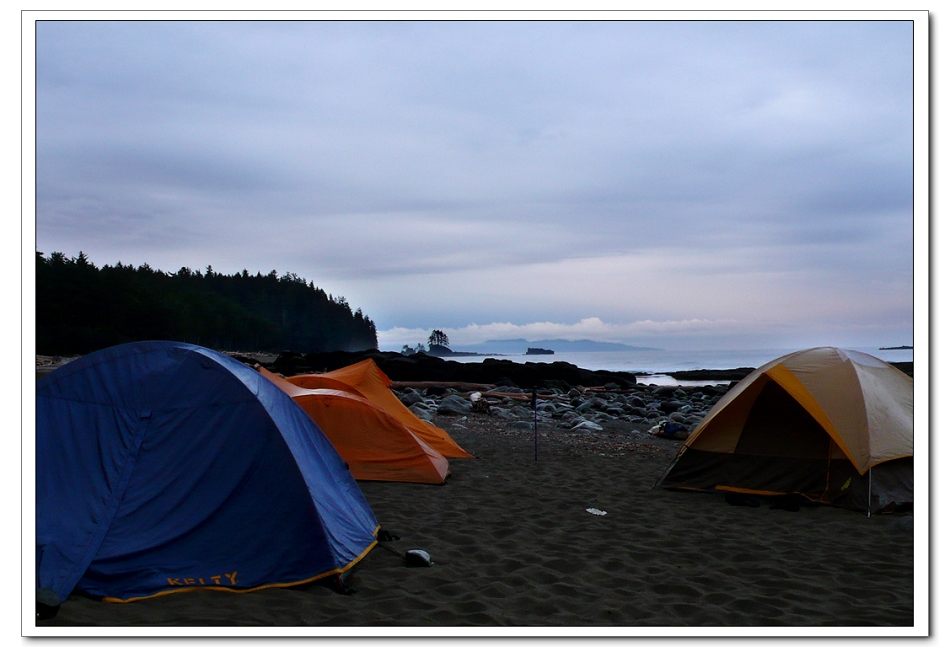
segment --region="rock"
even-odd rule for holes
[[[573,426],[578,422],[584,419],[583,417],[573,412],[569,412],[564,414],[561,418],[561,422],[560,426],[565,428],[569,428]]]
[[[534,423],[522,420],[507,423],[506,427],[519,430],[534,430]]]
[[[682,405],[682,403],[677,401],[665,400],[661,402],[660,401],[659,410],[665,413],[669,413],[673,411],[677,411]]]
[[[450,395],[442,399],[437,411],[441,415],[466,415],[472,412],[472,403],[469,401],[457,395]]]
[[[551,414],[555,417],[559,418],[564,416],[568,414],[574,414],[575,410],[571,406],[566,404],[559,403],[555,405],[555,411]]]
[[[603,427],[595,422],[587,420],[584,420],[569,429],[573,433],[590,433],[594,431],[602,431]]]
[[[525,406],[521,405],[514,405],[510,407],[509,412],[511,416],[521,419],[526,419],[533,418],[533,413],[530,409]]]
[[[409,409],[414,414],[421,419],[430,423],[432,419],[430,409],[424,404],[420,403],[417,403],[412,405]]]
[[[410,388],[405,391],[401,397],[403,404],[409,407],[418,402],[422,402],[424,399],[422,395],[415,389]]]

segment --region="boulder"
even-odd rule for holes
[[[425,399],[423,397],[416,389],[408,388],[401,396],[401,400],[403,404],[409,407],[416,403],[421,402]]]
[[[656,387],[653,391],[653,396],[656,398],[672,399],[675,393],[678,388],[673,386],[662,386]]]
[[[442,399],[437,411],[441,415],[447,415],[451,416],[462,415],[467,415],[472,412],[472,403],[469,401],[457,395],[449,395]]]
[[[533,413],[530,409],[523,405],[514,405],[509,408],[509,412],[511,416],[523,419],[533,418]]]
[[[409,410],[415,415],[424,421],[431,422],[432,418],[431,415],[431,411],[428,406],[422,403],[416,403],[409,407]]]
[[[570,428],[571,433],[590,433],[603,430],[602,426],[592,421],[584,420]]]
[[[680,401],[665,400],[661,402],[660,401],[659,410],[664,413],[669,413],[677,410],[683,405]]]

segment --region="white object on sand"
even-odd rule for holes
[[[586,511],[594,515],[601,516],[607,515],[608,514],[604,511],[600,510],[596,508],[587,508]]]

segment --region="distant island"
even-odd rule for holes
[[[418,353],[425,353],[431,356],[440,357],[458,357],[479,356],[483,356],[487,354],[464,351],[460,351],[454,350],[442,345],[433,344],[429,346],[428,350],[417,352]]]
[[[879,350],[912,350],[914,346],[908,346],[904,345],[906,346],[886,347],[879,348]]]
[[[524,355],[551,355],[555,354],[555,351],[550,349],[532,347],[528,347]]]
[[[512,339],[508,340],[491,340],[476,344],[456,347],[467,352],[499,354],[527,354],[529,349],[542,349],[557,353],[586,352],[641,351],[662,351],[662,349],[634,346],[620,343],[604,342],[589,340],[573,340],[557,339],[529,341],[525,339]]]

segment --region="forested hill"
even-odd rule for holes
[[[295,274],[250,274],[246,271],[232,275],[216,273],[209,265],[204,273],[184,267],[171,274],[143,265],[94,266],[83,253],[71,259],[56,251],[48,257],[36,252],[37,353],[54,355],[83,354],[123,342],[158,339],[181,341],[223,350],[274,351],[356,351],[378,347],[375,324],[358,308],[353,312],[344,297],[335,298]]]

